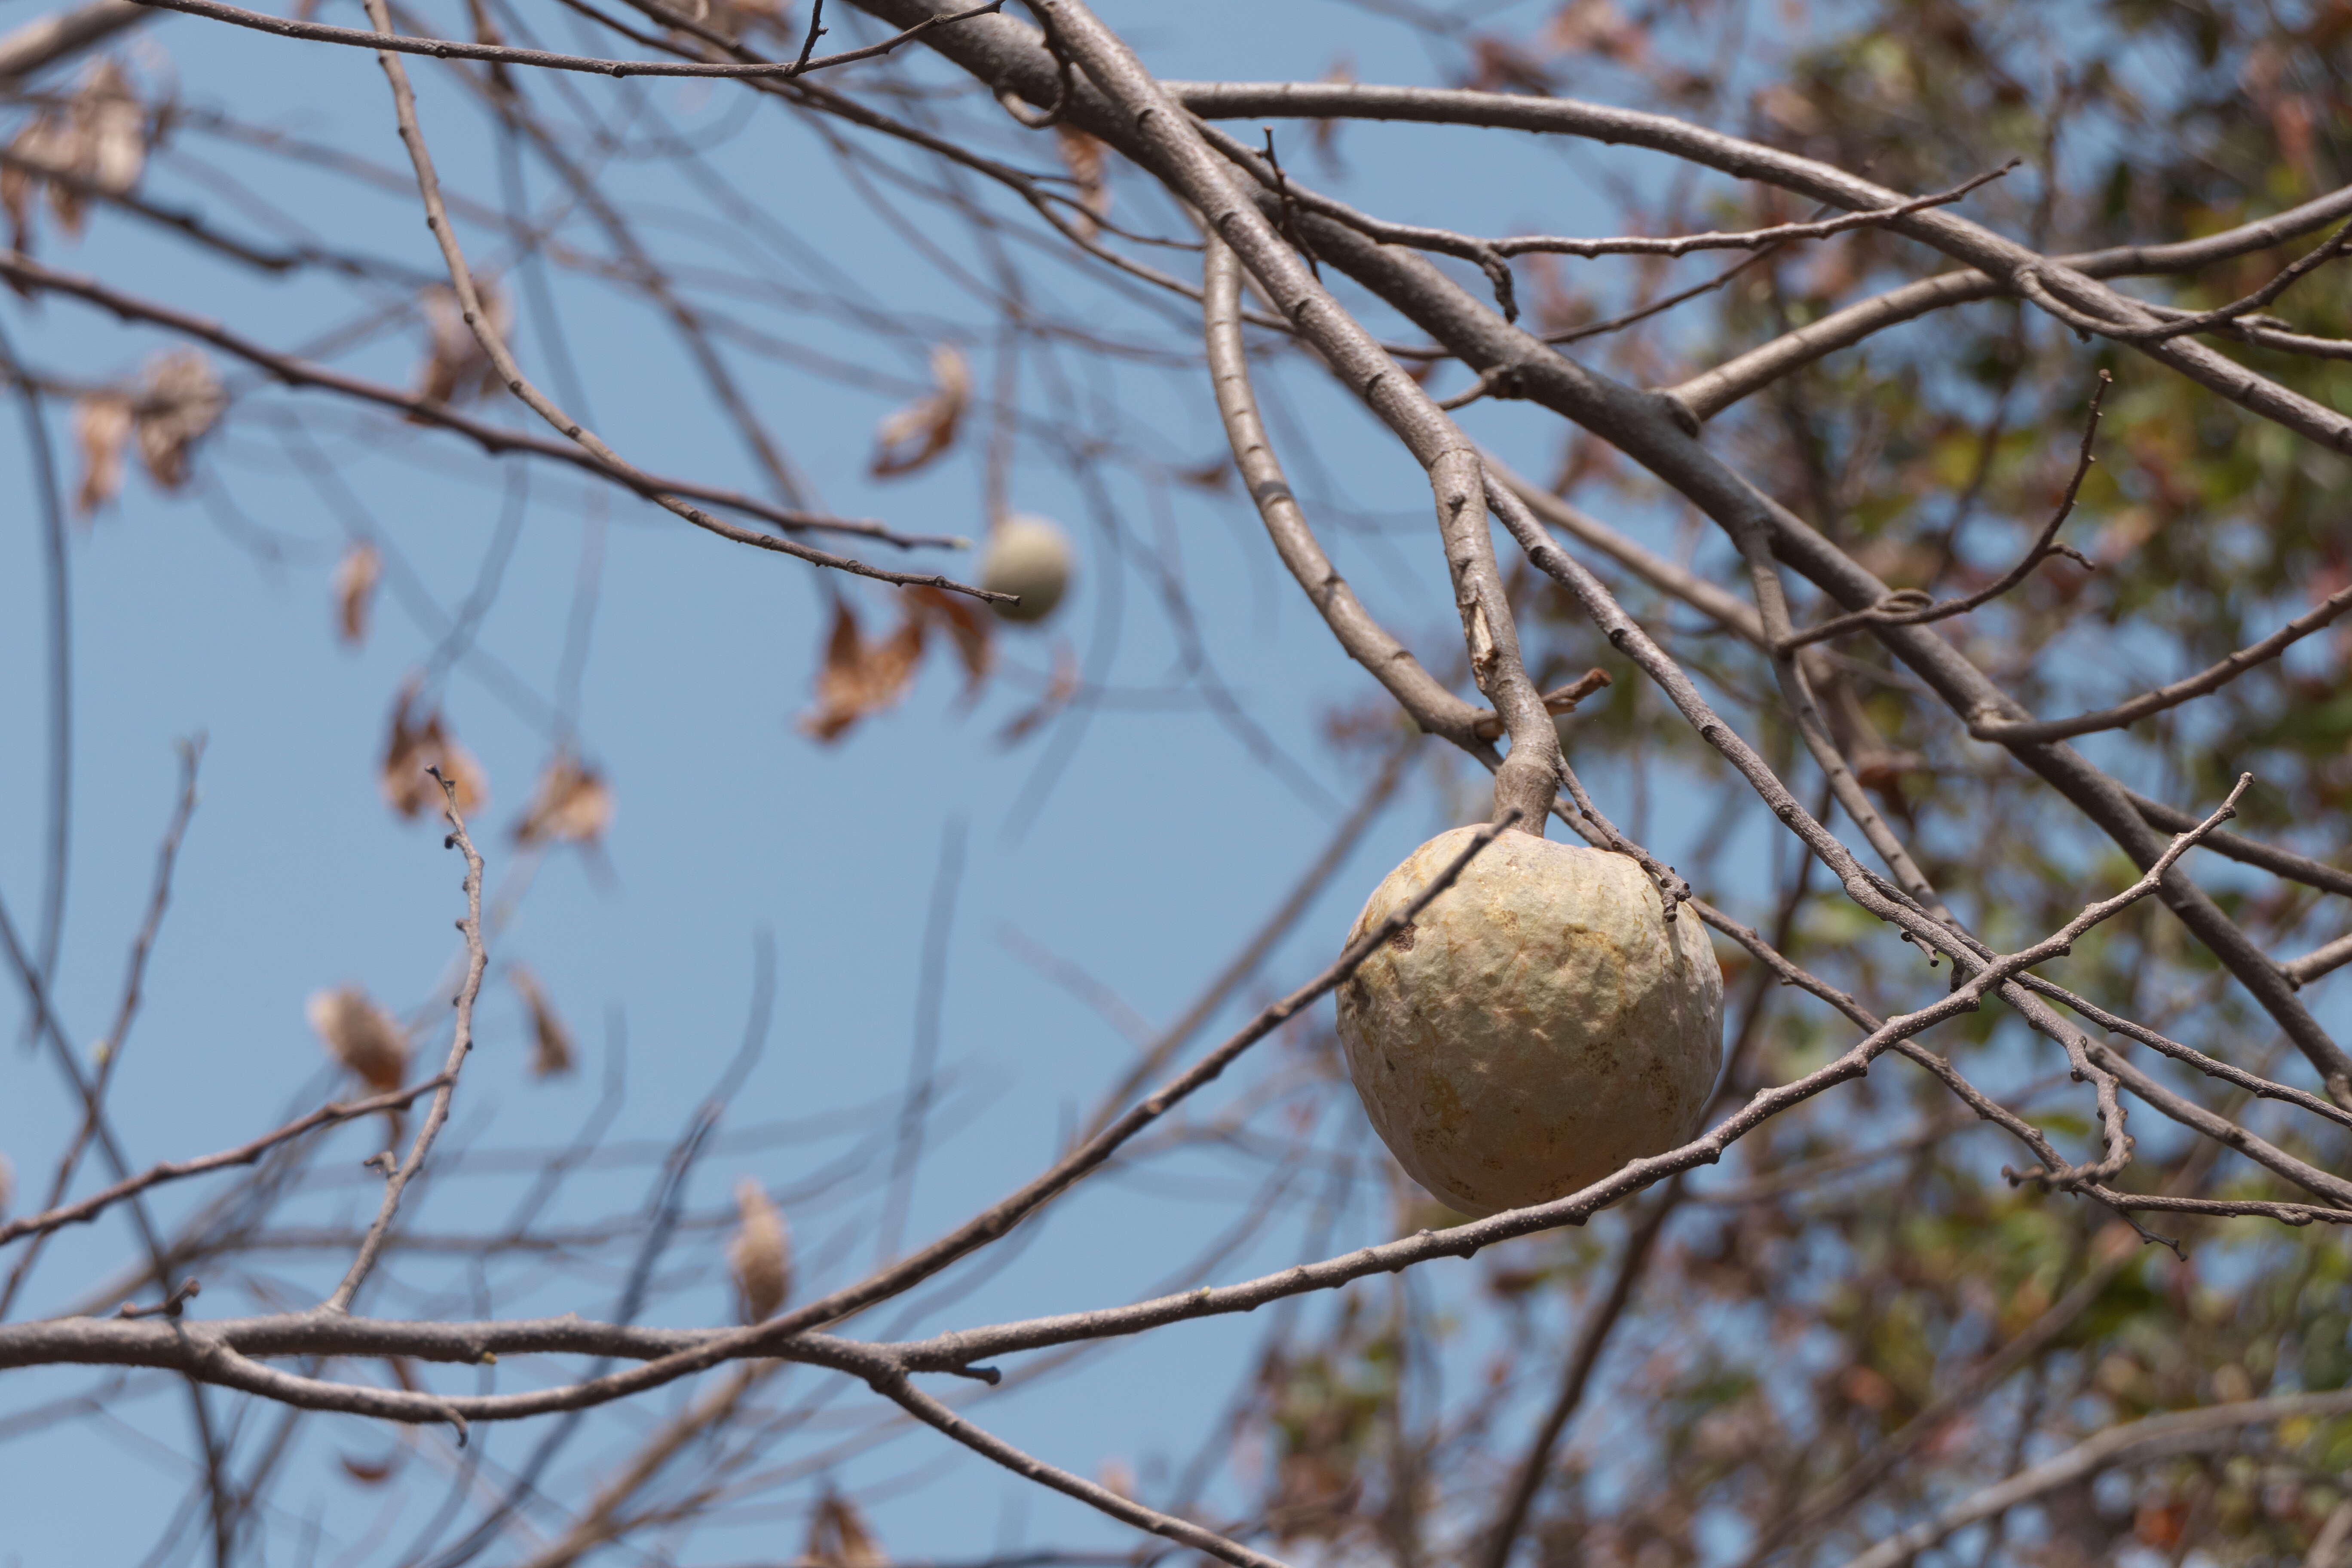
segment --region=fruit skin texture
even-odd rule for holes
[[[1452,1209],[1475,1216],[1554,1200],[1694,1136],[1721,1062],[1722,973],[1701,922],[1685,910],[1668,925],[1655,885],[1630,858],[1507,830],[1406,928],[1383,943],[1339,990],[1339,1028],[1356,1089],[1372,1125],[1408,1173]],[[1476,827],[1442,833],[1413,852],[1375,890],[1349,935],[1351,944],[1403,908],[1469,845]]]
[[[1042,620],[1057,606],[1066,589],[1072,570],[1073,552],[1066,534],[1051,521],[1034,516],[1017,514],[1008,517],[992,531],[981,565],[980,585],[990,590],[1020,595],[1019,604],[993,603],[991,607],[1003,618],[1024,624]]]

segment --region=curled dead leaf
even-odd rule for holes
[[[509,965],[507,979],[524,1002],[530,1016],[534,1044],[531,1071],[535,1077],[566,1076],[573,1070],[576,1059],[571,1032],[546,996],[534,973],[520,964]]]
[[[379,779],[387,804],[404,817],[414,818],[421,813],[437,816],[445,804],[444,793],[427,770],[436,767],[455,786],[457,810],[470,816],[488,797],[487,778],[475,758],[451,737],[437,709],[419,718],[414,713],[420,685],[414,678],[404,686],[395,701]]]
[[[76,498],[77,510],[86,520],[118,497],[123,481],[125,448],[131,433],[133,416],[131,400],[117,392],[102,391],[83,395],[74,405],[73,431],[81,459],[81,477]]]
[[[791,32],[793,11],[788,0],[689,0],[678,9],[697,22],[713,30],[741,38],[759,29],[767,29],[781,36]],[[672,36],[691,46],[700,46],[701,39],[681,30],[674,30]]]
[[[306,1004],[308,1020],[328,1052],[377,1093],[399,1089],[407,1078],[411,1047],[405,1032],[393,1016],[356,984],[314,993]]]
[[[362,1460],[346,1453],[339,1457],[340,1467],[352,1479],[362,1485],[373,1486],[381,1484],[389,1479],[398,1468],[402,1450],[395,1449],[382,1460]]]
[[[854,611],[845,600],[836,603],[824,658],[815,681],[816,705],[801,717],[798,727],[815,740],[828,743],[836,741],[859,720],[894,705],[904,694],[923,650],[927,621],[920,613],[911,613],[889,637],[869,643],[863,637]]]
[[[142,170],[148,146],[146,112],[121,64],[110,58],[93,63],[73,97],[33,118],[10,142],[10,165],[0,178],[0,201],[11,221],[15,248],[24,250],[30,241],[34,191],[45,185],[52,215],[68,236],[79,236],[92,195],[121,195],[135,188]]]
[[[1226,489],[1234,473],[1233,459],[1227,455],[1221,453],[1197,464],[1174,470],[1172,477],[1179,482],[1192,488],[1213,491]]]
[[[368,632],[373,595],[381,574],[381,553],[373,543],[362,541],[353,544],[340,561],[333,574],[332,586],[339,636],[347,643],[356,646],[364,641]]]
[[[947,631],[966,677],[965,700],[975,697],[992,668],[994,648],[992,639],[993,617],[982,612],[981,605],[968,597],[929,587],[918,587],[908,591],[907,600],[926,617]]]
[[[91,183],[109,195],[125,195],[136,186],[142,170],[147,149],[147,116],[123,68],[110,57],[94,62],[73,102],[72,111],[87,140],[85,169]]]
[[[530,805],[512,831],[516,842],[527,845],[539,842],[595,843],[610,826],[614,814],[614,796],[601,774],[568,752],[557,755],[543,771]]]
[[[915,472],[943,454],[952,444],[970,400],[971,380],[969,366],[961,353],[951,344],[942,343],[934,348],[929,360],[935,390],[887,416],[877,428],[875,451],[868,470],[876,477],[893,477]]]
[[[1480,35],[1470,39],[1470,67],[1465,85],[1482,91],[1513,91],[1548,97],[1557,87],[1543,58],[1512,40],[1497,35]]]
[[[867,641],[848,602],[837,601],[816,683],[816,704],[799,718],[799,728],[821,742],[833,743],[862,719],[890,708],[904,696],[920,662],[929,631],[936,626],[947,634],[965,677],[964,700],[973,700],[994,667],[993,619],[970,600],[925,586],[905,591],[898,600],[904,618],[887,638]]]
[[[457,405],[498,391],[502,386],[498,372],[466,320],[454,290],[446,285],[433,285],[421,295],[429,330],[429,350],[418,377],[419,397]],[[504,342],[511,329],[511,306],[504,293],[483,281],[477,286],[491,334]]]
[[[133,423],[142,460],[153,482],[166,489],[176,489],[187,481],[189,458],[194,445],[215,426],[226,406],[226,395],[207,357],[194,349],[182,348],[161,354],[148,363],[133,409]]]
[[[1055,126],[1057,151],[1077,190],[1083,214],[1076,222],[1080,232],[1090,238],[1100,229],[1098,220],[1108,213],[1111,196],[1107,181],[1107,144],[1077,126],[1063,120]]]
[[[728,1259],[742,1321],[747,1323],[761,1322],[773,1316],[789,1298],[792,1276],[789,1232],[783,1215],[755,1180],[746,1177],[740,1179],[735,1189],[740,1222],[728,1247]]]
[[[812,1513],[806,1544],[794,1568],[887,1568],[888,1560],[855,1502],[828,1489]]]
[[[1546,30],[1549,46],[1561,53],[1595,56],[1637,68],[1646,63],[1649,51],[1648,35],[1642,26],[1625,16],[1613,0],[1570,0],[1554,14]]]

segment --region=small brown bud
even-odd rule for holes
[[[361,986],[349,984],[312,994],[307,1004],[307,1017],[330,1054],[361,1078],[372,1089],[385,1093],[400,1088],[408,1074],[410,1048],[406,1035],[396,1020]]]
[[[789,1231],[782,1215],[757,1182],[746,1176],[738,1182],[736,1194],[740,1221],[729,1247],[729,1260],[742,1320],[748,1323],[762,1321],[777,1313],[790,1295],[791,1268]]]

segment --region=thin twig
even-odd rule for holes
[[[416,37],[287,19],[209,0],[136,0],[139,5],[179,12],[292,39],[394,51],[446,59],[466,59],[626,79],[635,77],[764,79],[789,79],[812,72],[884,56],[937,28],[960,20],[997,12],[1005,0],[992,0],[957,13],[941,15],[876,44],[812,59],[807,46],[793,63],[723,64],[676,61],[609,59],[478,43]],[[822,10],[821,0],[813,17],[809,47],[823,30],[814,24]]]
[[[1393,797],[1420,746],[1418,734],[1408,734],[1394,745],[1362,795],[1315,859],[1265,921],[1185,1010],[1147,1044],[1129,1070],[1103,1097],[1080,1135],[1087,1138],[1100,1131],[1250,978],[1343,866],[1375,819]]]
[[[315,386],[402,413],[417,422],[440,426],[467,437],[493,455],[517,451],[558,460],[619,483],[650,499],[656,491],[701,500],[755,516],[783,528],[854,534],[904,547],[969,548],[971,541],[961,536],[899,533],[880,523],[780,507],[748,494],[606,464],[575,444],[535,436],[472,417],[443,403],[270,350],[214,322],[79,276],[55,271],[19,255],[0,251],[0,278],[26,288],[68,294],[105,309],[121,319],[149,322],[209,343],[263,370],[288,386]]]
[[[813,0],[809,23],[803,41],[793,68],[794,75],[807,69],[816,43],[827,31],[823,25],[824,0]]]
[[[390,85],[401,134],[409,153],[429,227],[436,238],[466,323],[508,389],[555,429],[595,457],[604,467],[631,478],[634,487],[667,510],[722,538],[793,556],[814,564],[902,586],[928,586],[964,594],[991,603],[1013,603],[1018,596],[962,584],[936,574],[904,574],[876,568],[865,563],[730,524],[667,492],[545,395],[525,375],[492,324],[447,216],[431,155],[422,133],[405,69],[395,53],[379,50],[378,58]],[[394,36],[385,0],[368,0],[368,11],[379,35]]]
[[[1212,237],[1203,258],[1203,318],[1212,384],[1238,469],[1279,557],[1306,592],[1342,648],[1381,683],[1421,730],[1463,742],[1474,738],[1486,715],[1440,684],[1402,644],[1370,615],[1330,561],[1309,526],[1273,449],[1250,383],[1245,349],[1239,328],[1240,262],[1231,248]]]
[[[2282,963],[2281,968],[2292,984],[2299,988],[2352,961],[2352,934],[2327,943],[2298,958]]]
[[[116,1320],[131,1321],[158,1316],[175,1320],[182,1316],[186,1302],[201,1293],[201,1282],[191,1276],[172,1290],[162,1302],[148,1306],[142,1306],[127,1300],[121,1304],[115,1314]]]
[[[90,1220],[119,1201],[154,1186],[218,1170],[252,1163],[270,1149],[310,1131],[387,1110],[400,1110],[425,1095],[437,1090],[450,1081],[445,1073],[404,1089],[347,1103],[330,1103],[238,1147],[182,1162],[165,1162],[79,1201],[0,1224],[0,1245]]]
[[[405,1158],[389,1173],[379,1210],[343,1279],[320,1306],[325,1312],[345,1314],[382,1251],[405,1187],[422,1167],[446,1118],[457,1081],[473,1045],[473,1011],[488,963],[481,927],[481,885],[483,863],[469,837],[457,805],[457,785],[436,768],[430,770],[445,798],[445,820],[451,826],[444,846],[459,849],[467,865],[462,885],[466,899],[466,914],[457,922],[465,941],[467,956],[466,973],[453,1002],[455,1016],[452,1042],[439,1084]],[[371,0],[379,8],[384,0]]]
[[[902,1371],[894,1370],[869,1375],[870,1385],[918,1419],[1013,1473],[1069,1496],[1131,1526],[1189,1547],[1241,1568],[1286,1568],[1283,1563],[1186,1520],[1157,1511],[1107,1488],[1046,1464],[961,1417],[946,1405],[916,1388]]]
[[[2206,311],[2183,315],[2160,326],[2114,334],[2138,342],[2154,342],[2228,324],[2271,303],[2294,283],[2342,252],[2352,237],[2352,222],[2346,223],[2318,247],[2288,266],[2255,291],[2224,306]]]
[[[1320,266],[1319,259],[1298,229],[1294,201],[1289,184],[1276,155],[1271,126],[1264,129],[1265,142],[1263,153],[1282,216],[1282,231],[1292,246],[1307,260],[1310,273],[1319,284]]]
[[[2103,1008],[2041,976],[2025,976],[2024,984],[2113,1033],[2136,1041],[2254,1096],[2291,1104],[2342,1126],[2352,1127],[2352,1112],[2321,1097],[2277,1082],[2214,1058]],[[2211,852],[2221,835],[2215,834],[2203,840],[2203,847]]]
[[[146,968],[168,907],[178,855],[197,803],[197,777],[205,742],[201,735],[177,743],[181,779],[173,813],[159,846],[147,908],[132,944],[114,1018],[105,1037],[90,1104],[58,1163],[43,1209],[55,1210],[61,1203],[97,1131],[105,1099],[143,997]],[[16,1263],[0,1294],[0,1319],[5,1319],[41,1252],[38,1241]],[[0,1226],[0,1245],[5,1245],[16,1232],[21,1221]]]
[[[875,1268],[887,1267],[897,1256],[912,1195],[936,1077],[950,942],[965,857],[966,823],[959,816],[945,827],[922,942],[914,1033],[882,1215],[876,1245]]]
[[[1455,246],[1477,246],[1507,258],[1528,254],[1561,254],[1589,258],[1622,255],[1675,258],[1704,250],[1760,248],[1830,237],[1957,202],[1977,188],[2006,174],[2023,160],[2013,159],[2002,167],[1979,174],[1949,190],[1908,200],[1891,206],[1845,214],[1825,220],[1788,223],[1744,231],[1717,231],[1664,237],[1623,237],[1587,239],[1551,236],[1529,236],[1481,239],[1438,230],[1375,222],[1364,231],[1385,242],[1412,244],[1445,251]],[[1701,287],[1720,287],[1720,279]]]
[[[1787,636],[1778,646],[1792,649],[1876,626],[1918,626],[1966,614],[1999,597],[2021,584],[2044,559],[2062,554],[2094,571],[2096,564],[2080,551],[2056,542],[2056,536],[2073,511],[2082,485],[2096,460],[2092,447],[2100,424],[2103,400],[2113,378],[2109,372],[2101,369],[2090,402],[2075,464],[2054,512],[2024,555],[1996,580],[1979,591],[1938,603],[1916,590],[1902,590],[1872,608],[1843,616]],[[2037,735],[2024,738],[2047,739],[2053,736]]]
[[[1685,1183],[1674,1180],[1632,1226],[1605,1294],[1587,1311],[1561,1374],[1561,1383],[1527,1448],[1501,1509],[1483,1534],[1479,1561],[1486,1568],[1506,1568],[1528,1513],[1549,1474],[1556,1446],[1580,1405],[1608,1338],[1633,1298],[1634,1290],[1667,1222],[1687,1194]]]
[[[70,565],[64,500],[40,388],[18,356],[12,338],[0,331],[0,363],[18,395],[42,536],[47,722],[43,875],[36,963],[44,985],[54,983],[62,939],[71,842],[73,702]],[[17,1280],[12,1279],[9,1290],[0,1296],[0,1317],[5,1317]],[[32,1049],[37,1036],[29,1024],[23,1043]]]
[[[2352,1393],[2340,1392],[2293,1394],[2168,1413],[2111,1427],[2038,1466],[1942,1509],[1930,1519],[1896,1533],[1848,1562],[1843,1568],[1895,1568],[1970,1524],[1999,1514],[2121,1463],[2239,1446],[2238,1427],[2300,1417],[2326,1419],[2352,1409]]]
[[[2214,835],[2207,847],[2230,858],[2320,889],[2352,898],[2352,872],[2274,846],[2227,832]],[[2151,827],[2174,832],[2194,826],[2198,818],[2193,815],[2125,788],[2121,793],[2135,813]]]
[[[2289,646],[2334,622],[2352,607],[2352,586],[2346,586],[2255,644],[2234,652],[2198,674],[2144,693],[2114,707],[2065,719],[2048,721],[2013,721],[1989,714],[1969,719],[1969,732],[1976,739],[2001,743],[2050,742],[2125,726],[2223,687],[2247,670],[2278,658]]]

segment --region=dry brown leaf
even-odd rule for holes
[[[787,0],[689,0],[677,9],[706,26],[740,39],[758,28],[766,27],[781,36],[792,32],[792,8]],[[695,47],[704,41],[682,30],[674,30],[672,36]]]
[[[76,500],[77,510],[87,520],[119,496],[123,482],[125,448],[131,433],[133,416],[131,400],[115,392],[92,392],[75,400],[73,424],[76,443],[80,451],[82,472]]]
[[[1223,490],[1227,487],[1235,471],[1232,458],[1223,454],[1219,454],[1192,466],[1174,470],[1172,477],[1179,482],[1192,488],[1213,491]]]
[[[361,1078],[369,1088],[380,1093],[399,1089],[406,1079],[410,1059],[410,1045],[399,1023],[360,985],[348,984],[314,993],[306,1003],[307,1018],[330,1055]]]
[[[15,247],[25,250],[30,240],[34,194],[46,185],[50,208],[60,227],[70,237],[81,233],[91,192],[123,195],[138,184],[147,151],[147,115],[120,63],[105,58],[92,64],[72,99],[30,120],[10,143],[10,152],[34,167],[14,166],[0,176],[0,202],[10,217]]]
[[[460,405],[498,391],[502,384],[496,368],[465,319],[454,289],[446,285],[435,285],[423,291],[422,301],[429,327],[429,351],[418,376],[418,396],[451,405]],[[477,285],[492,335],[504,342],[511,329],[511,307],[504,294],[487,282]]]
[[[455,786],[458,811],[470,815],[488,799],[487,779],[476,759],[451,737],[437,709],[419,719],[413,713],[419,685],[414,678],[400,691],[393,713],[379,780],[387,804],[403,816],[413,818],[423,813],[437,816],[446,802],[441,787],[426,770],[435,767]]]
[[[13,1164],[5,1154],[0,1154],[0,1218],[5,1218],[14,1195],[15,1176]]]
[[[572,843],[594,843],[610,827],[614,813],[614,801],[609,787],[598,773],[567,752],[555,757],[543,771],[530,805],[512,831],[516,842],[528,845],[544,840]]]
[[[344,642],[356,646],[364,641],[369,628],[373,594],[381,574],[381,553],[373,543],[364,541],[354,543],[340,561],[333,574],[332,584],[339,634]]]
[[[815,681],[816,706],[803,715],[798,726],[815,740],[828,743],[836,741],[859,720],[891,707],[904,695],[923,650],[927,619],[919,610],[912,610],[891,637],[870,643],[863,639],[854,612],[845,600],[837,602],[824,663]]]
[[[886,417],[877,427],[870,473],[876,477],[892,477],[912,473],[926,466],[950,447],[969,402],[971,386],[970,369],[960,350],[944,342],[934,348],[929,360],[935,390]]]
[[[1056,149],[1077,188],[1084,215],[1076,222],[1080,233],[1090,238],[1099,230],[1098,220],[1108,213],[1111,198],[1107,181],[1107,144],[1082,129],[1064,120],[1055,125]]]
[[[149,362],[133,411],[134,426],[142,460],[154,482],[167,490],[181,487],[188,479],[188,458],[194,446],[215,426],[226,405],[226,395],[208,360],[197,350],[184,348],[168,352]]]
[[[1034,705],[1016,715],[999,731],[994,740],[1000,747],[1011,748],[1060,710],[1076,694],[1080,684],[1078,665],[1067,642],[1056,645],[1054,672],[1045,693]]]
[[[1800,90],[1784,83],[1773,82],[1757,91],[1752,100],[1754,106],[1781,128],[1799,136],[1817,135],[1824,129],[1825,120],[1820,109]]]
[[[887,1568],[889,1561],[854,1501],[828,1490],[812,1513],[806,1543],[795,1568]]]
[[[395,1449],[383,1460],[364,1461],[347,1454],[338,1457],[341,1467],[349,1477],[360,1484],[373,1486],[381,1484],[389,1479],[399,1466],[401,1450]]]
[[[740,1177],[735,1190],[740,1221],[728,1247],[728,1260],[741,1318],[746,1324],[763,1321],[774,1315],[789,1297],[792,1280],[789,1230],[782,1215],[755,1179]]]
[[[1557,10],[1546,28],[1548,43],[1561,53],[1595,55],[1636,68],[1647,62],[1649,39],[1643,26],[1625,16],[1612,0],[1570,0]]]
[[[945,629],[953,645],[967,679],[964,695],[967,701],[975,697],[993,667],[993,618],[971,598],[929,587],[917,587],[908,592],[908,602]]]
[[[103,192],[120,195],[135,188],[142,170],[147,149],[147,115],[120,63],[110,58],[93,63],[71,108],[86,140],[86,161],[79,171]]]
[[[534,973],[520,964],[509,965],[508,981],[524,1001],[530,1018],[534,1045],[531,1070],[535,1077],[566,1076],[574,1069],[576,1060],[572,1034],[545,994]]]
[[[1543,60],[1514,41],[1494,34],[1474,37],[1470,43],[1471,68],[1465,85],[1486,91],[1514,91],[1547,97],[1556,87]]]

